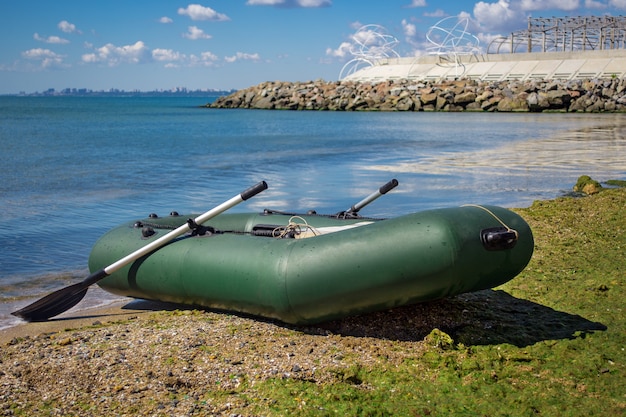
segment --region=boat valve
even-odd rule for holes
[[[511,249],[516,245],[518,238],[518,232],[515,230],[503,227],[497,227],[495,228],[482,229],[481,234],[481,241],[485,249],[489,251],[494,251]]]

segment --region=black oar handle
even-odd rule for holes
[[[396,187],[400,183],[398,183],[397,179],[393,179],[381,187],[375,192],[370,195],[361,201],[352,206],[352,207],[345,212],[349,213],[354,213],[352,214],[358,213],[361,209],[392,189]]]
[[[264,181],[262,181],[249,188],[241,193],[240,196],[243,201],[245,201],[259,193],[268,188],[268,184]]]
[[[392,179],[387,183],[381,187],[380,187],[379,191],[382,196],[394,188],[398,186],[399,183],[397,179]]]

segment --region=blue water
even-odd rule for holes
[[[174,210],[184,213],[205,211],[264,179],[271,188],[232,210],[242,212],[267,208],[298,211],[336,212],[352,206],[392,178],[398,178],[400,186],[361,211],[364,215],[387,217],[430,208],[475,203],[519,207],[529,206],[534,200],[554,198],[570,190],[579,175],[588,174],[598,180],[626,179],[626,120],[623,115],[436,113],[367,113],[216,110],[199,107],[212,99],[171,97],[0,97],[0,328],[10,321],[8,311],[54,289],[83,279],[91,246],[105,231],[122,222],[142,218],[153,212],[164,215]]]

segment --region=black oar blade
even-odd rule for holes
[[[44,321],[70,309],[81,301],[87,292],[89,285],[85,285],[85,283],[81,282],[56,291],[21,309],[11,313],[13,315],[23,319],[29,322]]]
[[[44,321],[71,308],[81,301],[85,295],[89,286],[106,277],[124,266],[157,249],[190,230],[188,223],[177,228],[108,266],[92,274],[80,283],[58,290],[27,306],[10,314],[12,314],[27,321]],[[197,217],[192,221],[197,225],[205,222],[237,204],[248,199],[266,189],[267,185],[265,181],[261,182],[216,207]]]

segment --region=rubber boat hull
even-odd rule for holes
[[[143,299],[164,301],[251,314],[294,324],[310,324],[494,287],[509,281],[522,271],[532,256],[534,244],[531,229],[521,217],[507,209],[491,206],[468,206],[425,211],[384,220],[356,219],[344,220],[314,215],[293,217],[285,214],[222,214],[206,223],[217,232],[184,236],[119,270],[98,283],[106,292]],[[124,224],[109,231],[93,246],[88,265],[92,271],[101,269],[185,222],[189,216],[170,216]],[[258,236],[277,226],[293,223],[294,219],[322,230],[328,226],[344,230],[303,239]],[[490,230],[515,231],[515,242],[499,247],[489,247],[485,233]]]

